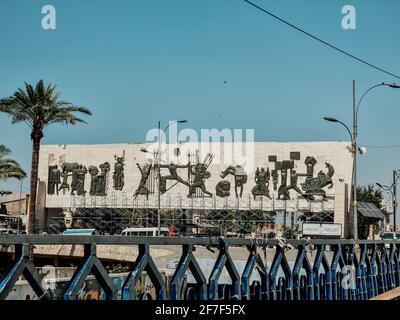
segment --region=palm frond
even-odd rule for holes
[[[88,108],[77,106],[68,101],[60,100],[60,93],[56,91],[56,86],[50,83],[45,84],[43,80],[39,80],[34,86],[25,82],[25,88],[20,88],[11,96],[0,99],[0,111],[9,114],[12,123],[26,122],[36,133],[40,132],[39,136],[43,135],[42,131],[47,126],[54,123],[74,124],[79,123],[87,123],[73,113],[78,113],[86,115],[93,115]],[[35,136],[31,134],[31,137]]]
[[[9,165],[11,166],[4,166],[0,167],[0,180],[6,180],[12,178],[23,179],[26,177],[26,173],[18,166],[14,165]]]
[[[10,165],[14,165],[19,166],[18,162],[12,159],[4,159],[0,157],[0,169],[3,166]]]
[[[0,159],[5,156],[9,155],[11,152],[11,150],[4,145],[0,145]]]
[[[12,151],[5,146],[0,144],[0,180],[5,180],[11,178],[13,178],[22,179],[26,177],[26,173],[25,172],[20,166],[17,161],[13,160],[14,159],[5,158],[3,157],[10,154],[11,152]]]

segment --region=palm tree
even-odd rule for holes
[[[6,180],[10,178],[16,178],[20,180],[26,177],[26,174],[16,161],[9,158],[4,158],[10,155],[11,151],[10,149],[3,145],[0,145],[0,181],[2,181]],[[3,190],[0,190],[0,195],[7,194],[11,192]]]
[[[42,79],[36,83],[35,87],[25,82],[25,88],[20,88],[11,96],[0,99],[0,111],[9,114],[12,124],[23,122],[27,124],[31,130],[30,136],[32,141],[32,160],[31,167],[29,217],[28,233],[35,233],[37,184],[38,184],[38,175],[39,155],[41,140],[44,135],[44,130],[47,126],[56,123],[73,124],[85,122],[73,114],[78,113],[89,115],[92,113],[87,108],[75,106],[71,102],[59,100],[60,93],[55,91],[56,86],[49,84],[45,85]]]

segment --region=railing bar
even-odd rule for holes
[[[104,244],[127,245],[141,244],[174,245],[188,244],[211,245],[215,246],[220,243],[221,238],[195,237],[134,237],[115,235],[94,235],[92,236],[82,235],[0,235],[0,244],[8,245],[21,244],[83,244],[89,243]],[[278,239],[266,239],[262,238],[250,239],[226,238],[221,239],[228,245],[249,245],[251,242],[261,246],[273,245],[278,245]],[[355,244],[354,240],[334,240],[322,239],[313,241],[314,245],[336,245]],[[392,244],[400,244],[399,240],[394,240],[384,241],[360,240],[356,244],[372,244],[377,245]],[[310,244],[305,240],[287,240],[287,243],[294,246]]]

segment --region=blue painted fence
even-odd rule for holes
[[[77,298],[87,276],[91,273],[95,276],[105,294],[106,299],[114,299],[118,296],[125,300],[141,299],[178,300],[190,299],[195,300],[367,300],[399,286],[400,278],[400,241],[361,241],[355,242],[351,240],[315,240],[312,244],[304,240],[290,240],[283,244],[277,240],[257,239],[189,238],[124,237],[120,236],[12,235],[0,235],[0,245],[15,245],[14,260],[0,280],[0,299],[6,299],[21,274],[25,277],[38,297],[42,299],[59,299],[72,300]],[[51,245],[53,244],[66,244],[83,245],[85,254],[82,260],[61,296],[56,296],[49,289],[45,290],[41,284],[41,279],[30,257],[32,245]],[[119,293],[96,253],[96,245],[138,245],[139,253]],[[172,277],[165,283],[150,253],[151,245],[178,245],[182,247],[182,254]],[[208,279],[204,275],[193,253],[195,246],[205,246],[219,253]],[[248,253],[246,264],[240,275],[228,250],[234,246],[246,246]],[[155,286],[155,297],[148,294],[136,295],[135,284],[144,271]],[[275,248],[272,263],[266,264],[265,254],[267,246]],[[220,284],[219,282],[224,266],[229,274],[230,284]],[[185,280],[189,271],[196,282],[189,285]],[[289,250],[296,255],[295,261],[288,261],[287,254]],[[253,272],[259,272],[258,280],[251,281]],[[312,257],[310,249],[311,244],[314,248]],[[327,250],[331,259],[327,258]]]

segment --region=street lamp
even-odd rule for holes
[[[170,121],[168,125],[164,128],[162,135],[161,134],[161,123],[162,122],[158,121],[158,151],[155,153],[153,153],[153,156],[156,160],[157,167],[158,185],[158,197],[157,224],[158,236],[162,235],[161,234],[161,218],[160,214],[161,208],[161,193],[160,189],[161,173],[160,167],[162,154],[161,151],[161,138],[166,134],[166,130],[170,127],[171,124],[180,124],[188,122],[188,120],[179,120],[175,121]],[[149,151],[144,148],[140,148],[142,152],[148,153]]]
[[[351,151],[353,155],[353,168],[352,185],[353,193],[352,191],[353,200],[352,198],[353,218],[353,234],[354,240],[358,240],[358,222],[357,199],[357,138],[358,134],[357,130],[358,126],[358,113],[361,103],[366,95],[373,89],[378,87],[385,86],[396,89],[400,89],[400,85],[395,83],[388,84],[383,82],[375,85],[366,90],[356,105],[356,91],[355,80],[353,80],[353,134],[350,130],[343,122],[331,117],[324,117],[325,120],[331,122],[336,122],[342,124],[346,128],[350,135],[352,143]]]
[[[397,202],[397,183],[400,176],[399,172],[397,170],[393,170],[393,181],[391,185],[392,186],[388,186],[377,183],[376,184],[378,187],[385,191],[389,191],[391,193],[393,210],[393,222],[394,228],[393,226],[394,234],[394,239],[397,239],[396,232],[396,222]]]
[[[161,203],[161,193],[160,188],[161,176],[161,172],[160,167],[162,154],[161,156],[161,138],[162,138],[160,130],[160,126],[161,124],[159,120],[158,122],[158,154],[158,159],[157,163],[158,167],[158,202],[157,221],[158,235],[160,238],[161,232],[161,223],[160,219]],[[177,124],[184,123],[185,123],[189,120],[176,120],[178,121],[169,122],[169,123],[165,128],[163,131],[163,135],[167,134],[166,133],[166,131],[170,126],[170,125],[175,123]]]
[[[352,153],[353,161],[353,172],[351,184],[352,186],[352,190],[351,195],[353,200],[354,199],[352,208],[353,216],[353,229],[354,237],[355,241],[358,237],[357,236],[357,225],[358,221],[357,212],[357,207],[356,182],[355,178],[356,158],[356,146],[355,135],[351,133],[351,131],[347,125],[341,121],[337,120],[336,118],[330,117],[324,117],[324,121],[325,120],[329,122],[332,122],[341,124],[346,129],[349,134],[351,142],[351,147],[350,152]]]

